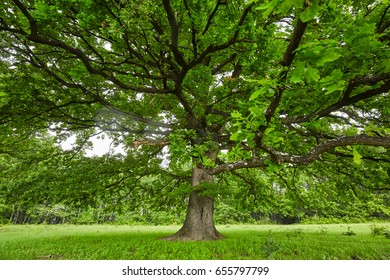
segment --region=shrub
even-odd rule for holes
[[[374,235],[375,236],[384,234],[385,230],[385,228],[383,227],[379,227],[375,225],[371,226],[371,231],[372,235]]]
[[[356,233],[350,229],[350,228],[349,226],[347,231],[342,233],[342,235],[348,236],[352,236],[356,235]]]

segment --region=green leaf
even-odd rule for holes
[[[303,6],[304,0],[284,0],[286,1],[282,1],[282,2],[277,9],[276,12],[281,14],[285,14],[289,12],[292,7],[299,8],[300,8]]]
[[[268,17],[275,9],[277,7],[281,0],[275,0],[268,2],[264,3],[255,9],[258,10],[264,10],[263,14],[263,18],[268,18]]]
[[[326,95],[330,94],[336,91],[339,91],[344,90],[345,87],[347,83],[343,80],[339,80],[338,82],[331,85],[325,88],[327,89],[327,90],[325,94]]]
[[[301,61],[298,61],[291,75],[290,80],[293,83],[302,83],[303,81],[304,74],[305,70],[305,62]]]
[[[357,147],[353,147],[353,155],[354,159],[353,159],[355,164],[360,165],[361,163],[362,156],[359,153],[356,148]]]
[[[316,63],[318,66],[322,66],[327,63],[330,62],[334,61],[338,59],[342,56],[341,54],[337,52],[335,48],[331,48],[333,49],[329,49],[322,53],[320,57],[316,62]]]
[[[300,19],[304,22],[310,21],[310,20],[314,19],[316,15],[320,12],[321,8],[321,6],[319,6],[319,0],[313,0],[309,2],[308,6],[300,15]]]
[[[320,80],[321,83],[326,83],[324,84],[332,83],[337,80],[341,80],[341,79],[343,76],[343,74],[341,70],[337,69],[335,71],[334,69],[330,75],[325,77]]]
[[[265,93],[266,89],[267,88],[263,87],[261,88],[258,90],[257,90],[253,93],[251,95],[249,99],[249,101],[252,101]]]
[[[264,108],[262,108],[258,106],[253,106],[249,108],[249,110],[253,116],[254,117],[256,118],[260,116],[264,115]]]
[[[305,73],[305,77],[308,82],[312,82],[312,81],[316,82],[319,81],[320,77],[319,73],[318,75],[318,70],[314,68],[308,68]]]
[[[238,141],[241,140],[242,136],[242,132],[240,131],[236,131],[238,132],[234,132],[230,137],[230,140],[234,141]]]
[[[241,113],[237,111],[233,111],[231,114],[231,117],[237,119],[241,119],[242,118],[242,114]]]

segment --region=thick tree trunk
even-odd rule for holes
[[[222,236],[216,229],[214,223],[214,198],[209,196],[204,196],[198,193],[200,192],[194,190],[190,195],[185,222],[181,229],[177,233],[172,236],[165,238],[165,240],[177,240],[181,241],[192,240],[217,240],[222,238]],[[202,183],[209,183],[213,181],[213,177],[206,172],[204,168],[198,167],[193,168],[192,181],[192,186],[195,187]]]

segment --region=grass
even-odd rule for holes
[[[5,260],[59,259],[72,260],[121,260],[158,260],[164,259],[181,260],[196,259],[203,260],[244,259],[272,259],[285,260],[296,259],[300,260],[337,259],[346,260],[357,259],[390,259],[390,239],[378,234],[374,234],[373,228],[379,227],[371,223],[361,224],[308,225],[247,225],[219,226],[218,228],[225,238],[218,241],[196,242],[181,242],[163,241],[159,239],[172,234],[179,228],[175,226],[131,226],[97,225],[88,226],[74,225],[12,225],[0,226],[0,259]],[[390,229],[390,223],[380,223],[380,227],[386,230]]]

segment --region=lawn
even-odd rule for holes
[[[218,241],[196,242],[180,242],[164,241],[160,239],[173,233],[180,227],[176,226],[131,226],[97,225],[12,225],[0,226],[0,259],[5,260],[59,259],[70,260],[155,260],[162,259],[181,260],[196,259],[201,260],[248,259],[307,260],[336,259],[340,260],[363,259],[390,260],[390,240],[382,234],[383,230],[390,230],[390,223],[364,224],[300,225],[224,225],[217,228],[226,237]]]

